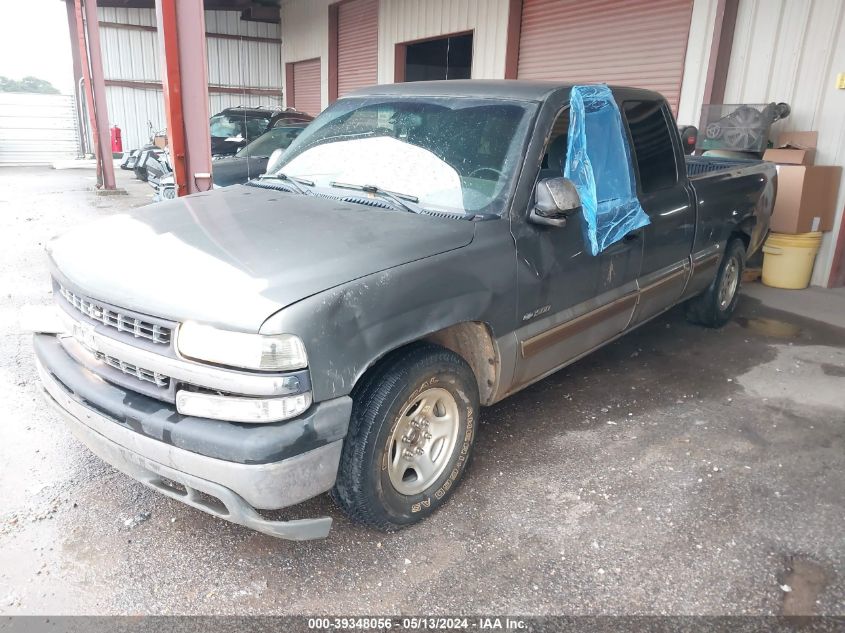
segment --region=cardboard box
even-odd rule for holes
[[[842,166],[833,166],[777,165],[778,174],[777,193],[770,226],[771,230],[775,232],[792,234],[816,231],[829,231],[833,229],[836,202],[842,173]]]
[[[777,146],[764,152],[762,159],[780,164],[805,165],[813,165],[818,138],[818,133],[814,131],[802,131],[798,132],[785,132],[780,135]]]

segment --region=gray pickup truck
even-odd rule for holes
[[[410,525],[430,515],[450,497],[469,463],[481,407],[494,404],[684,301],[692,320],[715,328],[725,323],[734,309],[746,255],[756,250],[766,236],[777,176],[772,164],[685,157],[670,109],[661,95],[640,89],[612,88],[639,202],[649,220],[594,254],[585,245],[581,198],[566,172],[572,85],[517,81],[449,81],[377,86],[340,99],[313,121],[285,153],[275,174],[243,185],[173,200],[76,228],[47,246],[56,303],[54,325],[37,329],[33,345],[47,400],[63,414],[73,434],[105,461],[164,494],[219,517],[285,539],[326,537],[331,517],[282,520],[263,511],[285,508],[328,491],[351,519],[386,532]],[[601,190],[602,166],[595,165],[595,178]]]

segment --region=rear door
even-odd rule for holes
[[[679,164],[680,141],[666,103],[661,100],[625,100],[621,108],[628,127],[638,184],[638,198],[652,223],[642,229],[644,248],[638,283],[641,292],[633,323],[640,322],[662,311],[677,302],[682,292],[690,270],[689,258],[695,234],[696,216],[694,201],[685,173],[685,164]]]

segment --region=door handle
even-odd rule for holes
[[[641,232],[634,232],[626,235],[620,240],[605,249],[601,254],[615,254],[630,249],[637,241],[641,239]]]

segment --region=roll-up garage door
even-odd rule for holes
[[[321,85],[320,72],[321,62],[319,58],[293,63],[294,99],[294,109],[316,116],[321,110]]]
[[[378,36],[378,0],[351,0],[338,5],[338,40],[337,44],[338,70],[338,97],[359,88],[377,84]]]
[[[518,77],[522,79],[545,79],[566,82],[602,82],[646,88],[663,93],[675,112],[678,106],[693,0],[524,0],[521,26]]]

